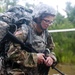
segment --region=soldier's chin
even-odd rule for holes
[[[47,27],[44,27],[40,26],[40,27],[43,31],[47,29]]]
[[[47,29],[48,28],[44,28],[42,29],[43,31]]]
[[[46,27],[44,28],[42,29],[45,30],[48,28]]]

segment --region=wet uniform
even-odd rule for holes
[[[8,73],[8,75],[12,74],[11,75],[40,75],[40,74],[38,74],[38,67],[37,67],[37,56],[36,53],[30,53],[24,50],[21,50],[21,47],[19,46],[19,44],[16,44],[14,43],[14,44],[12,43],[10,44],[10,47],[8,51],[8,53],[7,52],[8,59],[10,63],[8,64],[9,65],[7,69],[7,73]],[[21,40],[22,42],[27,42],[30,43],[34,49],[36,49],[37,51],[41,51],[46,49],[46,46],[47,48],[52,49],[54,47],[53,40],[52,40],[52,37],[51,37],[50,34],[48,38],[48,35],[46,31],[43,32],[40,34],[36,32],[34,27],[35,27],[34,24],[36,23],[32,21],[32,22],[30,23],[30,25],[23,24],[22,27],[20,29],[18,29],[19,32],[21,30],[23,32],[23,34],[21,34],[22,35],[16,36],[18,39]],[[11,11],[7,12],[4,14],[5,16],[1,16],[1,21],[3,21],[3,23],[2,23],[3,24],[3,23],[6,23],[8,27],[9,26],[9,24],[14,23],[10,21],[13,21],[14,18],[14,21],[19,19],[19,18],[23,16],[24,13],[23,13],[24,11],[19,10],[22,12],[17,12],[17,14],[15,15],[15,13],[14,12],[11,12]],[[51,51],[49,55],[56,61],[56,59],[54,55]],[[17,17],[16,15],[18,15]],[[14,17],[16,17],[15,19]],[[14,17],[13,17],[14,14]],[[8,14],[6,15],[6,14]],[[12,16],[11,15],[12,14]],[[10,14],[10,15],[9,15]],[[9,16],[8,15],[9,15]],[[19,16],[20,15],[20,16]],[[8,17],[7,17],[8,16]],[[3,18],[3,19],[2,18]],[[10,18],[11,18],[11,19]],[[1,25],[1,24],[0,24]],[[2,38],[2,37],[1,37]]]
[[[44,33],[38,34],[34,29],[34,22],[30,23],[30,26],[28,26],[24,24],[22,25],[22,29],[21,29],[23,32],[23,34],[16,37],[19,39],[24,42],[27,42],[31,44],[33,48],[40,52],[41,52],[41,51],[46,49],[46,47],[49,48],[54,47],[54,46],[51,36],[50,36],[48,41],[50,41],[50,45],[48,42],[47,44],[47,37],[48,35],[46,31],[42,32]],[[37,57],[36,53],[29,53],[24,50],[20,50],[20,47],[19,46],[15,47],[12,46],[14,45],[11,45],[8,53],[9,58],[13,60],[15,62],[19,64],[20,64],[25,67],[23,71],[21,68],[20,68],[23,72],[24,70],[24,74],[25,73],[28,75],[39,75],[38,72],[37,61]],[[49,55],[55,60],[56,60],[55,56],[51,53]],[[47,47],[46,45],[48,44],[50,46],[52,47]]]

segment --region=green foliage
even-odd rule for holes
[[[64,32],[60,32],[58,33],[52,33],[53,38],[55,43],[55,50],[54,50],[58,59],[59,62],[64,63],[75,63],[75,54],[74,56],[75,48],[75,32],[66,32],[62,33]],[[48,29],[63,29],[70,28],[74,28],[74,26],[67,18],[65,19],[64,17],[64,22],[60,24],[55,24],[51,27]],[[58,18],[57,17],[57,19],[58,19]]]
[[[65,33],[61,32],[57,32],[59,33],[51,33],[53,37],[55,44],[55,49],[54,50],[56,54],[57,58],[60,63],[69,63],[67,64],[75,63],[75,53],[74,55],[75,51],[75,32],[63,32]],[[59,29],[63,29],[74,28],[75,26],[75,22],[74,24],[75,20],[74,22],[75,18],[75,15],[74,17],[75,11],[75,7],[72,7],[69,3],[66,8],[67,13],[67,17],[66,18],[64,17],[59,13],[57,14],[55,22],[50,28],[49,26],[49,30]]]
[[[65,10],[67,14],[68,20],[75,25],[75,15],[74,17],[75,13],[75,6],[72,6],[70,2],[67,2],[66,5],[66,10]]]
[[[9,7],[14,6],[17,4],[18,0],[2,0],[1,2],[0,0],[0,4],[1,12],[3,12],[7,10],[8,10]]]
[[[59,62],[64,63],[75,63],[75,54],[74,56],[75,50],[75,32],[63,32],[65,33],[61,32],[59,33],[52,33],[53,38],[55,43],[55,49],[54,50],[58,59]]]
[[[59,13],[57,13],[56,20],[55,24],[57,25],[58,24],[62,24],[64,21],[64,16],[63,16]]]
[[[0,7],[0,13],[2,11]]]
[[[66,64],[64,63],[68,64],[75,63],[75,56],[71,50],[69,51],[68,51],[64,50],[66,51],[62,50],[57,52],[56,51],[58,60],[61,64],[62,63]]]

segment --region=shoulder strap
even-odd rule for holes
[[[32,30],[29,24],[28,29],[28,34],[26,38],[26,42],[30,43],[31,45],[32,43],[32,35],[31,34]]]
[[[49,34],[47,30],[45,30],[45,36],[46,42],[47,44],[47,39]]]

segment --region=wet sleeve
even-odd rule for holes
[[[18,29],[15,33],[15,36],[20,40],[23,42],[27,39],[28,33],[28,28],[26,24],[23,24],[21,25],[22,27]]]
[[[28,26],[25,24],[23,24],[22,26],[22,30],[25,40],[27,38],[28,34]]]
[[[9,26],[6,22],[2,21],[0,21],[0,42],[2,40],[7,33],[7,31],[9,27]]]
[[[58,61],[57,60],[55,53],[54,54],[53,50],[55,46],[55,44],[54,44],[52,36],[49,34],[47,38],[47,47],[50,51],[49,57],[50,56],[54,61]]]
[[[54,49],[55,45],[53,39],[53,37],[49,34],[48,33],[47,42],[47,48],[48,48],[52,51]]]
[[[55,61],[53,62],[57,62],[57,60],[56,56],[54,52],[52,52],[48,55]]]
[[[37,58],[36,53],[30,53],[25,50],[21,50],[21,47],[18,44],[14,44],[14,45],[11,43],[10,47],[8,51],[7,55],[9,59],[13,60],[15,62],[19,64],[22,64],[23,66],[25,66],[25,67],[36,67],[37,66],[37,59],[36,58]],[[15,46],[14,45],[15,45]]]
[[[36,66],[37,66],[37,53],[29,53],[27,52],[29,59],[28,57],[29,61],[29,62],[33,63],[32,62],[34,63],[31,65]],[[28,26],[26,25],[22,25],[22,29],[24,36],[24,38],[27,38],[28,34]]]

